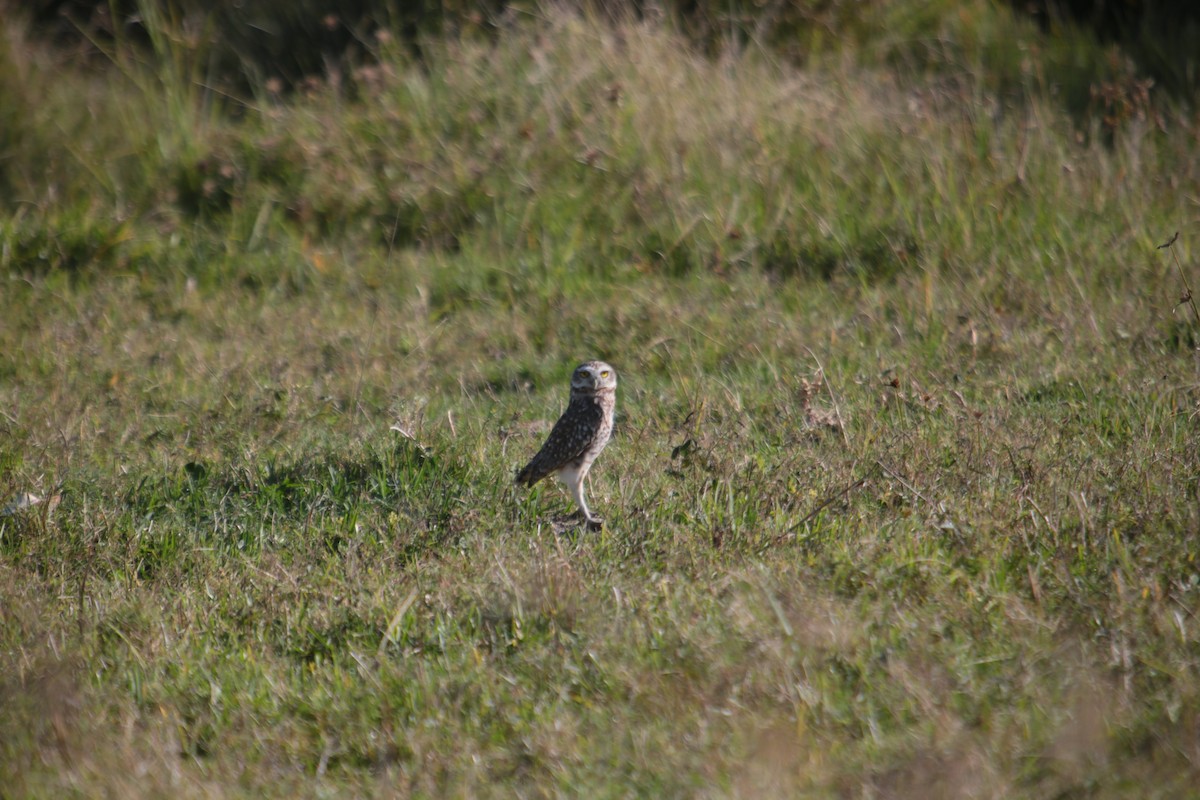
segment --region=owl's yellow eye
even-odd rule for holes
[[[601,378],[605,378],[609,377],[610,373],[608,370],[605,370],[600,373]]]

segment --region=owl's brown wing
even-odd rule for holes
[[[554,426],[542,448],[516,476],[516,483],[530,486],[582,455],[594,438],[602,423],[603,411],[596,402],[589,400],[572,402]]]

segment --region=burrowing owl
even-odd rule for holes
[[[583,482],[593,462],[607,444],[612,434],[615,406],[616,372],[609,364],[599,361],[589,361],[577,367],[571,377],[569,405],[554,426],[542,448],[517,475],[516,483],[532,486],[544,477],[554,473],[566,485],[583,514],[588,527],[597,527],[602,523],[591,514],[585,499]]]

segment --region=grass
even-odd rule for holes
[[[421,62],[383,37],[376,62],[336,84],[221,101],[165,37],[155,58],[115,49],[106,67],[74,70],[12,25],[1,55],[24,71],[0,93],[22,123],[0,140],[9,214],[0,225],[0,506],[30,492],[46,501],[0,518],[0,776],[14,796],[505,796],[1194,797],[1200,773],[1200,491],[1198,328],[1179,296],[1196,277],[1197,128],[1193,112],[1166,104],[1105,119],[1068,113],[1047,77],[1018,91],[972,60],[930,70],[895,59],[895,40],[857,42],[798,66],[755,46],[701,57],[663,22],[607,22],[549,10],[497,33],[425,41]],[[551,484],[518,491],[510,481],[561,410],[570,369],[596,356],[620,370],[617,435],[594,469],[589,495],[608,525],[595,535],[562,526],[570,498]],[[955,18],[977,37],[1002,29],[1051,63],[1072,53],[982,2]]]

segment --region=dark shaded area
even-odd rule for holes
[[[1075,25],[1092,32],[1101,42],[1119,45],[1124,53],[1135,62],[1140,73],[1154,80],[1159,87],[1176,96],[1196,92],[1196,71],[1200,64],[1200,3],[1189,0],[1008,0],[1017,13],[1024,13],[1034,18],[1045,32],[1052,34],[1065,25]]]
[[[208,76],[226,88],[241,89],[275,78],[284,87],[294,87],[309,77],[336,75],[348,66],[371,59],[381,41],[380,30],[399,35],[401,42],[416,51],[420,34],[436,34],[470,21],[481,21],[502,8],[504,3],[479,0],[448,2],[434,0],[217,0],[38,0],[25,7],[37,32],[61,46],[77,48],[81,55],[98,54],[98,48],[118,41],[151,48],[155,42],[146,12],[152,8],[170,30],[180,33],[169,44],[204,55]]]
[[[283,88],[294,87],[309,77],[339,75],[349,66],[371,60],[382,37],[399,36],[399,43],[419,57],[421,36],[474,30],[484,36],[525,15],[537,15],[538,0],[253,0],[38,0],[21,6],[43,36],[86,53],[115,40],[154,46],[144,15],[150,8],[181,35],[170,43],[203,53],[209,77],[230,89],[242,89],[276,78]],[[776,48],[786,57],[803,58],[814,36],[854,37],[881,9],[881,0],[789,0],[765,3],[760,0],[631,0],[605,3],[577,0],[576,4],[608,17],[671,15],[702,50],[715,49],[723,40],[760,41]],[[1200,3],[1183,0],[1007,0],[1016,13],[1032,16],[1049,35],[1069,24],[1091,31],[1100,42],[1117,44],[1156,85],[1176,96],[1195,91],[1197,59],[1200,52]]]
[[[1069,20],[1091,29],[1104,40],[1127,41],[1131,36],[1146,33],[1165,37],[1173,35],[1182,27],[1195,24],[1200,18],[1200,5],[1190,0],[1159,0],[1152,2],[1145,0],[1010,0],[1013,7],[1038,19],[1046,30]]]

